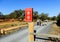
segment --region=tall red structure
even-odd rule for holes
[[[32,22],[32,21],[33,17],[32,19],[33,13],[33,8],[26,8],[25,11],[25,21],[28,22]]]

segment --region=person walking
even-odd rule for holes
[[[41,25],[41,19],[40,21],[40,27]]]
[[[40,20],[38,18],[37,23],[37,25],[40,25]]]

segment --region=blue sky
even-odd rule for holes
[[[57,16],[58,14],[59,12],[60,14],[60,0],[0,0],[0,12],[2,12],[4,14],[8,14],[14,11],[15,10],[21,9],[30,8],[30,7],[34,9],[34,10],[39,12],[40,13],[45,12],[43,13],[48,13],[50,17],[51,16]]]

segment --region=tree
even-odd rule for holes
[[[33,19],[37,19],[38,17],[38,13],[39,12],[35,11],[33,13]]]
[[[46,18],[49,20],[51,20],[51,17]]]
[[[57,25],[60,26],[60,12],[59,15],[57,17]]]
[[[0,11],[0,19],[1,19],[3,15]]]
[[[2,12],[0,12],[0,19],[4,19],[4,16]]]
[[[10,17],[8,18],[16,18],[18,16],[14,13],[10,13],[9,15]]]
[[[42,21],[47,19],[48,18],[48,14],[41,13],[40,16],[40,18]]]
[[[52,19],[53,21],[57,19],[56,16],[53,16]]]
[[[13,11],[15,12],[10,13],[9,17],[10,15],[10,18],[18,18],[23,15],[24,15],[23,12],[24,14],[24,10],[20,10],[22,9],[18,10]]]

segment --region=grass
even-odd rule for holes
[[[27,25],[27,23],[26,22],[22,22],[16,21],[14,22],[4,22],[0,23],[0,29],[6,28],[17,27],[15,26]],[[22,29],[25,29],[23,28],[16,28],[18,29],[14,29],[6,31],[6,34],[10,34]]]
[[[16,22],[6,22],[0,23],[0,28],[6,28],[15,26],[26,25],[28,23],[24,22],[20,22],[14,21]]]
[[[57,26],[56,23],[53,23],[52,26],[52,32],[51,30],[50,34],[55,35],[60,35],[60,27]],[[54,42],[60,42],[60,39],[54,38],[56,41]],[[45,41],[48,42],[53,42],[51,41]]]
[[[52,24],[52,32],[51,30],[50,34],[60,35],[60,26],[59,28],[56,24]]]

